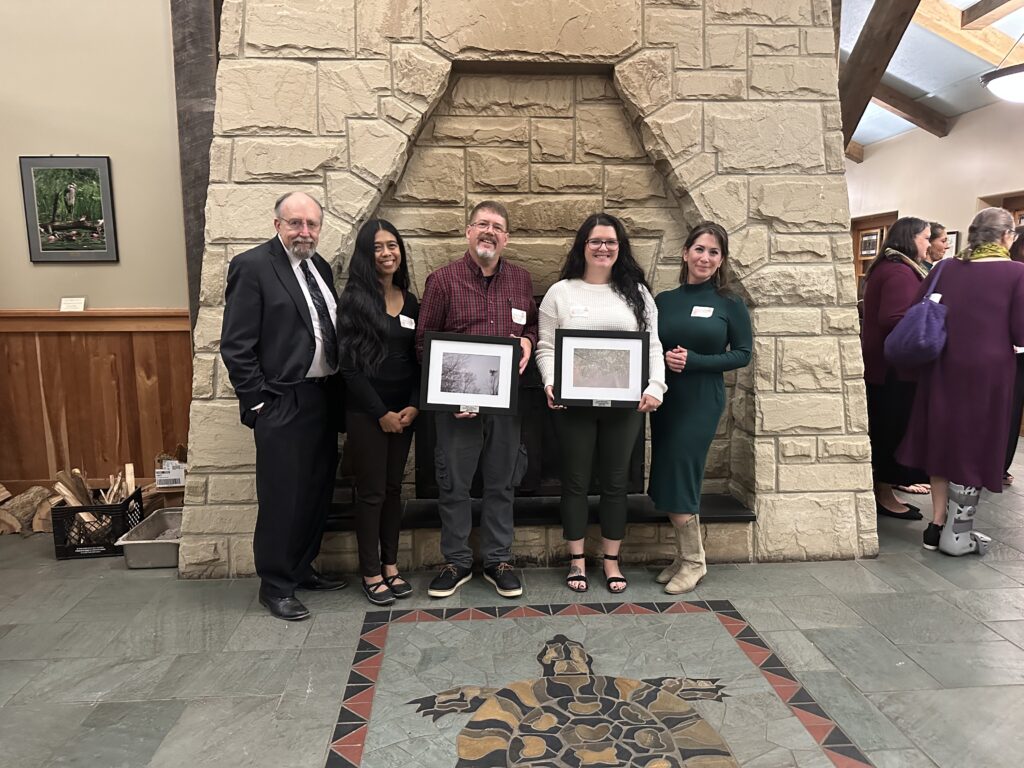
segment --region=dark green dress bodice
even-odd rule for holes
[[[696,285],[684,285],[657,295],[659,337],[666,353],[680,346],[688,351],[686,366],[682,372],[676,373],[666,369],[667,391],[663,405],[652,416],[652,461],[648,492],[658,510],[674,513],[697,513],[707,455],[725,405],[724,372],[746,366],[751,358],[752,332],[748,310],[739,297],[719,295],[711,281]]]

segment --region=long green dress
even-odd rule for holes
[[[652,462],[648,492],[658,510],[680,514],[699,513],[699,502],[707,455],[725,405],[723,372],[743,367],[750,363],[752,332],[748,310],[739,297],[732,295],[720,296],[711,280],[695,285],[684,285],[656,296],[659,338],[666,353],[678,346],[689,351],[684,371],[676,374],[666,367],[667,391],[664,402],[651,417]]]

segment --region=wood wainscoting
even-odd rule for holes
[[[108,309],[71,312],[0,309],[0,482],[15,494],[29,485],[46,483],[61,468],[81,467],[91,478],[115,474],[125,462],[134,462],[137,477],[153,477],[155,455],[187,443],[192,380],[192,349],[188,311],[157,309]]]

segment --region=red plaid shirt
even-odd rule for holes
[[[536,350],[538,316],[530,274],[521,267],[501,259],[489,286],[482,272],[467,251],[463,258],[438,269],[428,276],[420,306],[416,337],[416,355],[422,360],[425,333],[431,331],[502,337],[524,337],[530,340],[532,349]],[[513,318],[513,309],[525,312],[525,323],[516,323]]]

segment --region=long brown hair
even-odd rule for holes
[[[713,236],[718,242],[722,256],[722,261],[719,267],[711,278],[717,292],[721,295],[728,295],[732,293],[729,284],[729,279],[727,267],[729,250],[728,235],[724,227],[714,221],[703,221],[696,225],[689,234],[683,246],[683,255],[690,249],[699,237],[706,234]],[[681,267],[679,281],[681,285],[687,285],[688,267],[684,258]]]

